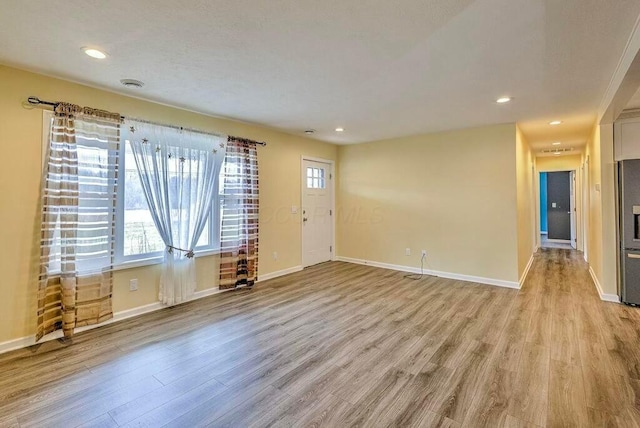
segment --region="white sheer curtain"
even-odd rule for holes
[[[188,300],[195,292],[196,284],[194,249],[209,219],[213,203],[218,194],[220,169],[225,156],[226,136],[221,136],[189,131],[131,120],[127,120],[124,127],[135,159],[141,183],[154,223],[166,246],[158,299],[166,305],[174,305]]]

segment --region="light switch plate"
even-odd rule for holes
[[[556,208],[557,206],[557,205],[554,201],[552,204],[552,208]]]

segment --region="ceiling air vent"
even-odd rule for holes
[[[131,88],[141,88],[145,85],[144,84],[143,82],[135,79],[124,79],[120,80],[120,83],[126,87]]]
[[[549,154],[558,153],[562,153],[571,152],[575,149],[571,148],[556,148],[552,149],[545,149],[541,150],[541,153]]]

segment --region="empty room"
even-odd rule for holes
[[[493,0],[157,1],[66,2],[3,0],[0,11],[0,142],[4,163],[0,171],[0,296],[0,427],[640,427],[640,2],[636,0]]]

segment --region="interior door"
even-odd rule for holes
[[[331,260],[333,245],[332,241],[333,235],[332,188],[331,182],[332,178],[331,164],[315,161],[303,160],[302,193],[302,228],[303,268]]]
[[[549,172],[547,175],[547,202],[548,224],[548,239],[553,240],[570,242],[572,234],[571,221],[571,182],[570,171],[564,172]]]
[[[577,221],[576,214],[576,172],[571,170],[570,175],[570,223],[571,231],[570,229],[571,239],[571,245],[573,249],[577,249],[577,238],[576,234],[577,232],[576,221]]]

